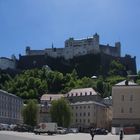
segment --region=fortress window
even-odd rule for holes
[[[124,95],[122,95],[121,98],[122,101],[124,101]]]
[[[124,109],[122,107],[121,109],[121,113],[124,113]]]
[[[129,108],[129,113],[132,113],[132,108]]]

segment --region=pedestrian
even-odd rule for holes
[[[123,130],[121,130],[120,133],[120,140],[123,140],[123,136],[124,136]]]
[[[92,138],[92,140],[94,139],[95,132],[94,128],[91,128],[90,130],[90,134]]]

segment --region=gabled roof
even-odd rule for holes
[[[1,89],[0,90],[0,94],[4,94],[10,96],[14,96],[12,97],[18,98],[22,100],[21,98],[13,94],[8,92]]]
[[[47,100],[45,101],[52,100],[57,100],[61,98],[61,97],[65,97],[64,96],[63,94],[44,94],[43,96],[42,94],[41,100]]]
[[[79,89],[73,89],[67,93],[67,96],[79,96],[92,95],[97,95],[97,92],[92,88],[81,88]]]
[[[92,101],[83,101],[81,102],[71,103],[71,105],[85,105],[94,104],[99,105],[105,107],[106,107],[106,105],[100,102]]]
[[[138,86],[138,84],[137,84],[132,81],[128,81],[128,84],[126,84],[127,82],[127,80],[125,80],[121,82],[116,84],[115,86]]]

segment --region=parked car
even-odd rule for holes
[[[55,134],[57,131],[57,123],[49,122],[51,123],[41,123],[34,129],[34,133],[37,134],[41,135],[39,134],[43,133],[47,133],[49,135]]]
[[[61,127],[57,127],[57,134],[66,134],[67,132],[67,130],[65,128]]]
[[[108,134],[108,130],[107,130],[103,128],[96,128],[95,130],[95,134],[100,135],[107,135]]]
[[[69,131],[67,132],[72,133],[78,133],[78,131],[79,133],[78,128],[69,128]]]
[[[13,128],[14,131],[23,132],[33,132],[33,127],[29,125],[25,124],[19,124]]]
[[[10,125],[9,126],[11,131],[15,130],[14,129],[17,125],[16,124],[12,124]]]
[[[10,128],[9,124],[0,123],[0,130],[10,130]]]

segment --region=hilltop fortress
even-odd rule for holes
[[[121,53],[121,46],[120,42],[116,42],[115,45],[115,47],[109,46],[109,44],[105,45],[101,45],[99,40],[99,36],[97,33],[91,37],[85,39],[81,39],[77,40],[73,38],[69,38],[69,39],[65,41],[65,47],[63,48],[54,48],[52,44],[52,48],[41,50],[31,50],[31,48],[30,47],[26,47],[26,55],[47,55],[54,58],[62,57],[67,60],[69,59],[73,59],[75,57],[90,54],[104,53],[105,54],[117,57],[120,57]]]
[[[132,74],[136,74],[137,70],[136,69],[136,57],[132,57],[129,55],[125,55],[123,58],[121,55],[121,44],[120,42],[116,42],[114,46],[110,46],[109,44],[105,45],[100,44],[100,41],[99,36],[97,33],[91,37],[86,38],[82,39],[78,39],[70,38],[65,41],[64,46],[64,47],[59,48],[55,48],[52,44],[52,48],[47,48],[43,50],[33,50],[28,46],[26,49],[25,55],[19,55],[19,59],[14,59],[0,58],[0,69],[14,69],[20,71],[28,69],[39,68],[41,68],[45,66],[49,67],[53,70],[56,70],[61,72],[65,74],[66,73],[70,73],[75,68],[77,72],[80,77],[87,76],[92,77],[90,76],[97,75],[103,75],[107,76],[110,69],[110,65],[113,60],[117,60],[125,66],[126,70],[122,72],[121,73],[122,76],[126,76],[128,72]]]

